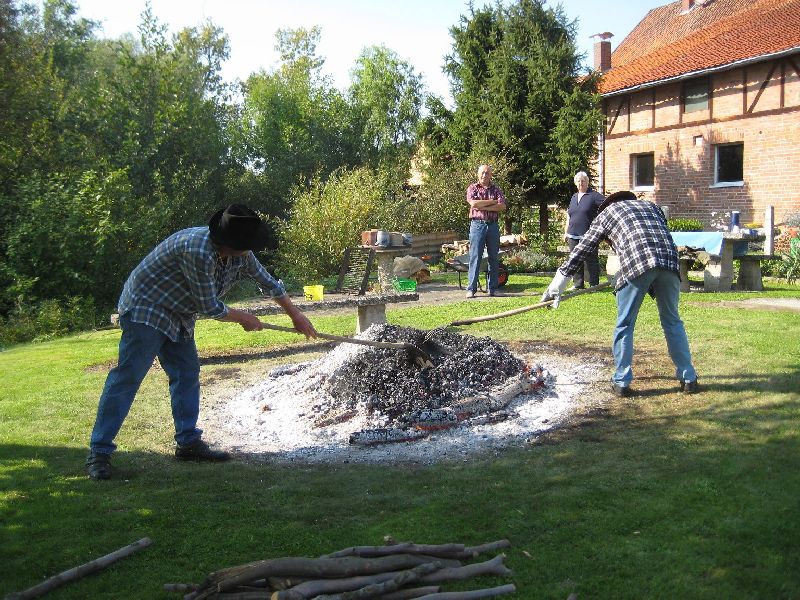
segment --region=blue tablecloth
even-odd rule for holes
[[[670,232],[676,246],[684,246],[704,249],[709,255],[720,256],[724,240],[722,232]],[[734,256],[740,256],[746,254],[748,249],[748,241],[741,241],[729,242],[727,243],[734,243],[733,252]]]

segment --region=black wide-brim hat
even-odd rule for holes
[[[616,202],[626,200],[636,200],[637,196],[633,192],[629,191],[619,191],[610,195],[602,202],[598,208],[598,214],[608,206]]]
[[[219,246],[223,246],[240,251],[249,250],[253,251],[260,250],[268,246],[270,239],[269,227],[259,217],[254,211],[241,204],[232,204],[227,207],[214,213],[209,222],[209,230],[212,241]]]

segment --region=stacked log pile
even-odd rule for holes
[[[165,590],[184,594],[183,600],[362,600],[370,599],[395,600],[416,598],[428,600],[467,600],[493,597],[517,591],[513,584],[466,591],[442,592],[439,584],[485,576],[511,577],[512,573],[503,563],[505,555],[501,554],[482,562],[465,563],[485,553],[498,551],[512,546],[507,539],[471,547],[460,544],[425,545],[408,542],[398,543],[389,538],[383,546],[355,546],[316,558],[286,557],[259,561],[212,572],[202,584],[165,584]]]

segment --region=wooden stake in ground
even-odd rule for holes
[[[41,583],[26,590],[8,595],[5,600],[26,600],[36,598],[60,586],[105,568],[116,561],[150,545],[152,541],[148,538],[143,538],[136,542],[111,553],[74,568],[68,570],[48,579]]]

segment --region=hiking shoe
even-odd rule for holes
[[[93,480],[103,480],[110,479],[112,475],[112,468],[110,462],[110,454],[90,451],[86,459],[85,467],[88,477]]]
[[[693,394],[699,392],[699,387],[697,379],[691,381],[687,381],[681,380],[680,383],[680,388],[683,393],[689,394]]]
[[[176,446],[175,455],[177,459],[187,461],[191,460],[200,461],[211,461],[220,462],[230,460],[230,453],[223,451],[211,449],[206,442],[199,439],[189,444]]]
[[[476,293],[473,291],[468,291],[466,294],[466,298],[469,299],[471,299],[476,297]]]
[[[620,397],[629,397],[633,394],[628,386],[622,386],[612,382],[612,390],[615,396]]]

